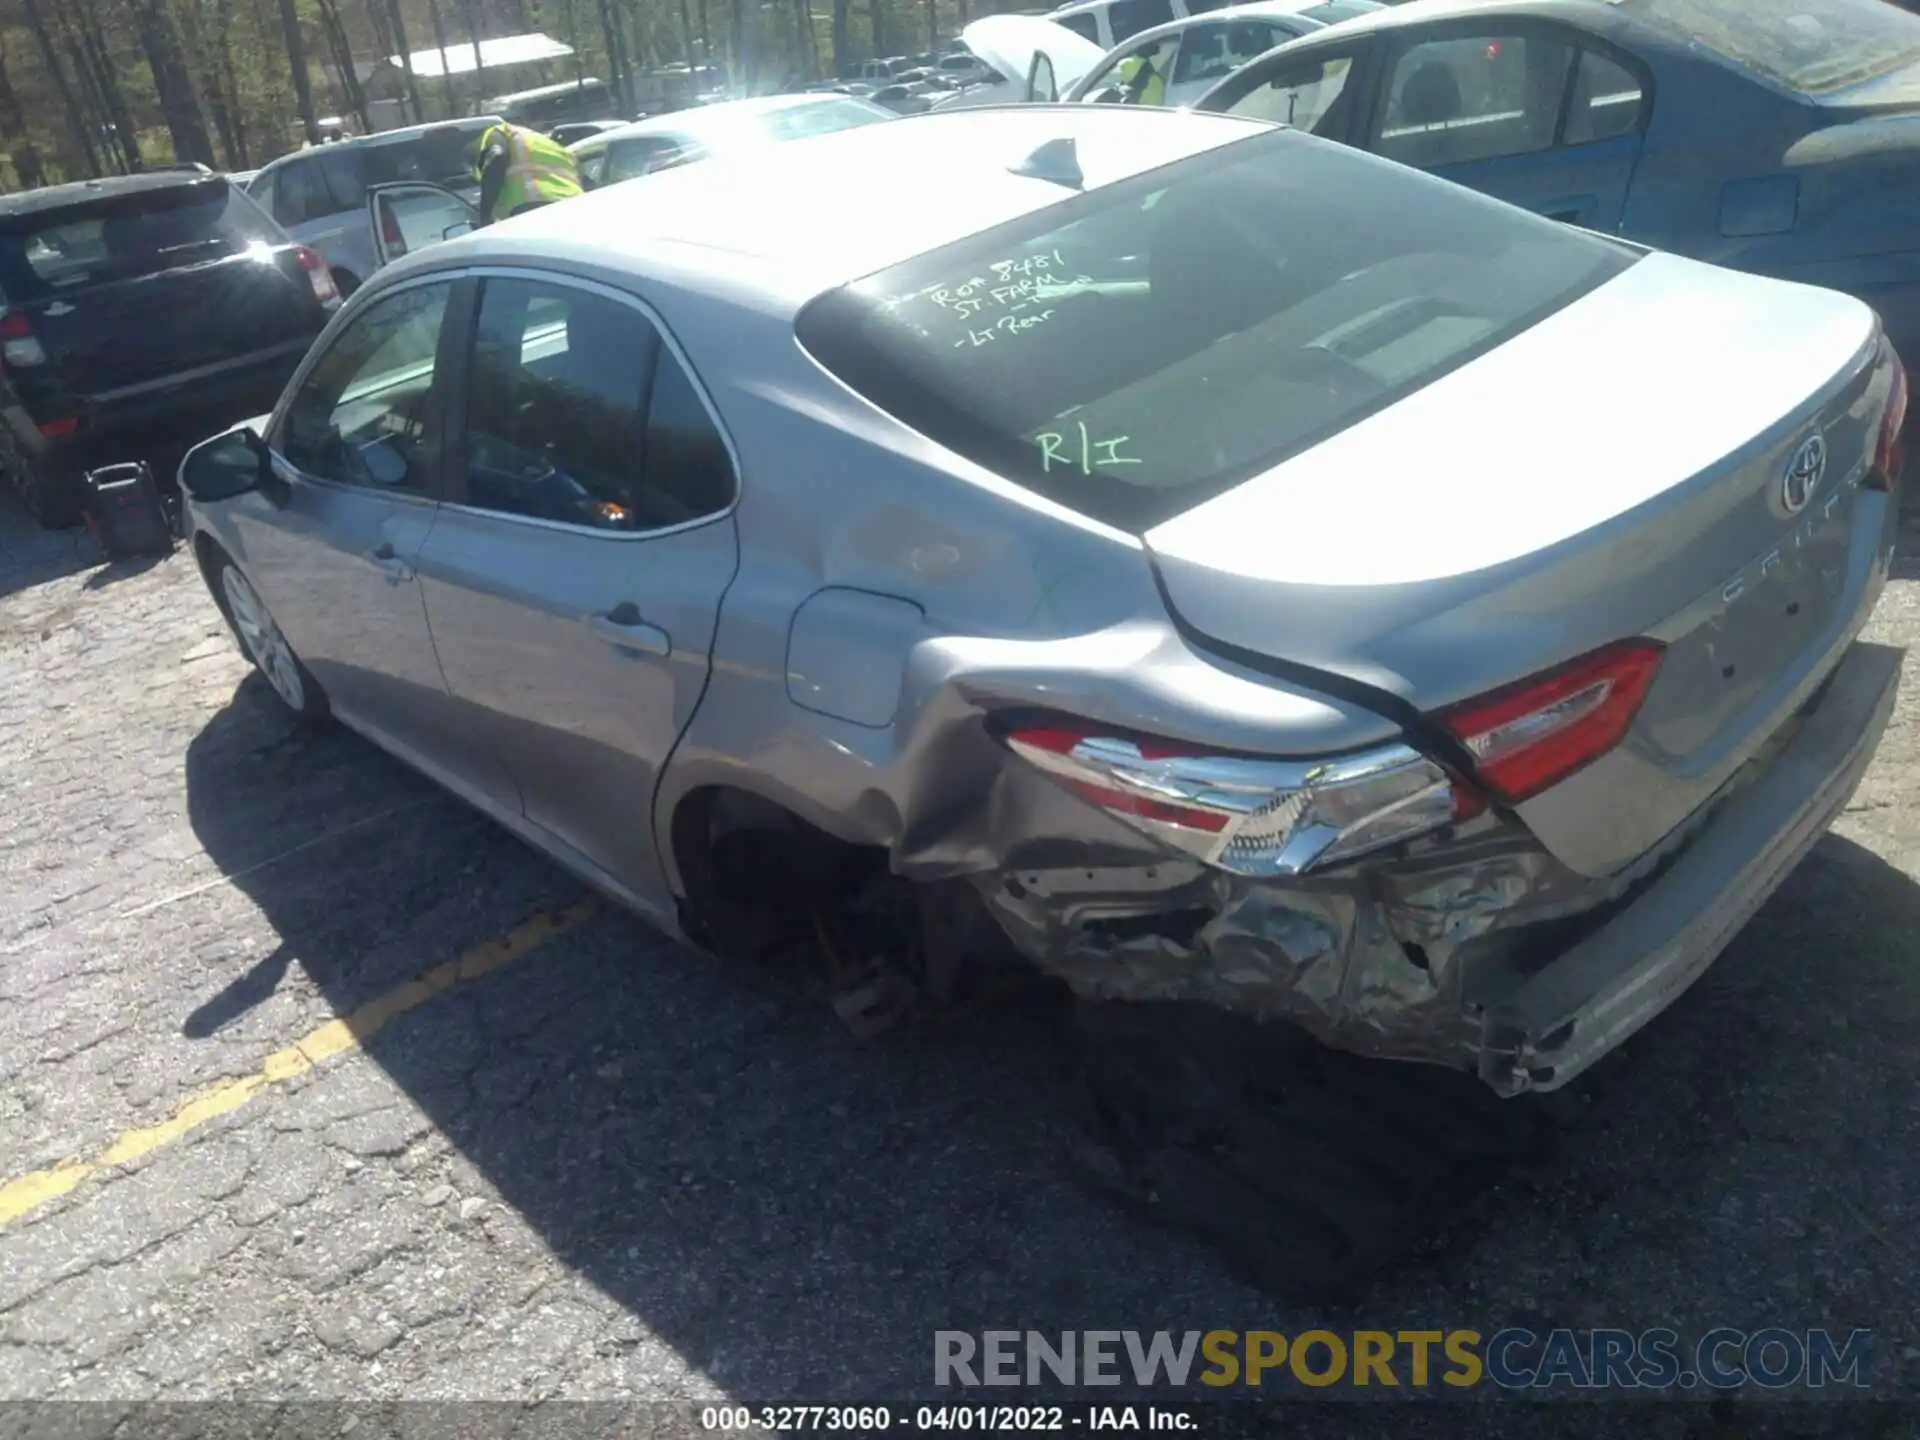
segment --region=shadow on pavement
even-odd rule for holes
[[[18,499],[0,475],[0,597],[21,592],[99,565],[102,560],[100,551],[83,527],[48,531],[23,509]]]
[[[1588,1124],[1542,1172],[1487,1195],[1432,1254],[1385,1277],[1348,1307],[1311,1315],[1240,1285],[1197,1242],[1141,1225],[1068,1181],[1062,1155],[1073,1069],[1056,1020],[1021,1014],[857,1044],[796,980],[698,959],[611,910],[519,964],[414,1011],[372,1042],[371,1055],[552,1249],[693,1366],[743,1398],[797,1400],[956,1398],[931,1389],[934,1329],[1422,1327],[1516,1323],[1681,1328],[1865,1323],[1896,1334],[1916,1317],[1902,1251],[1880,1248],[1920,1227],[1920,1048],[1909,1043],[1919,1006],[1920,889],[1867,850],[1829,837],[1689,997],[1624,1052]],[[193,742],[186,761],[191,821],[208,855],[262,908],[281,938],[280,949],[217,994],[182,1001],[187,1032],[203,1036],[257,1001],[296,963],[341,1013],[579,888],[556,868],[351,735],[295,733],[253,679]]]

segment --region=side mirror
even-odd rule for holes
[[[180,467],[178,481],[182,490],[197,502],[222,501],[257,489],[274,504],[284,506],[291,498],[290,487],[273,471],[265,441],[252,430],[243,428],[230,431],[199,444],[187,453]]]

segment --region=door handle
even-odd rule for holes
[[[410,581],[414,578],[414,571],[405,561],[399,558],[391,543],[383,543],[368,553],[367,558],[382,571],[390,585],[396,585]]]
[[[622,602],[607,613],[589,617],[589,628],[614,647],[628,652],[664,657],[671,654],[670,638],[665,630],[644,621],[638,608],[631,602]]]

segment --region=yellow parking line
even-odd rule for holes
[[[0,1229],[74,1189],[97,1171],[127,1164],[181,1138],[207,1122],[241,1107],[275,1084],[284,1083],[345,1052],[360,1047],[392,1021],[445,992],[513,964],[553,938],[584,923],[597,908],[590,898],[558,911],[540,914],[385,993],[344,1017],[333,1019],[287,1048],[267,1056],[256,1072],[218,1087],[187,1102],[168,1119],[153,1126],[127,1131],[92,1159],[77,1159],[0,1184]]]

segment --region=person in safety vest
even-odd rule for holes
[[[484,225],[584,193],[576,160],[565,147],[538,131],[504,122],[491,127],[479,138],[472,150],[472,170],[481,185],[480,210]]]
[[[1123,60],[1118,68],[1118,76],[1121,82],[1123,103],[1159,106],[1165,103],[1166,86],[1164,78],[1147,55],[1136,55]]]

